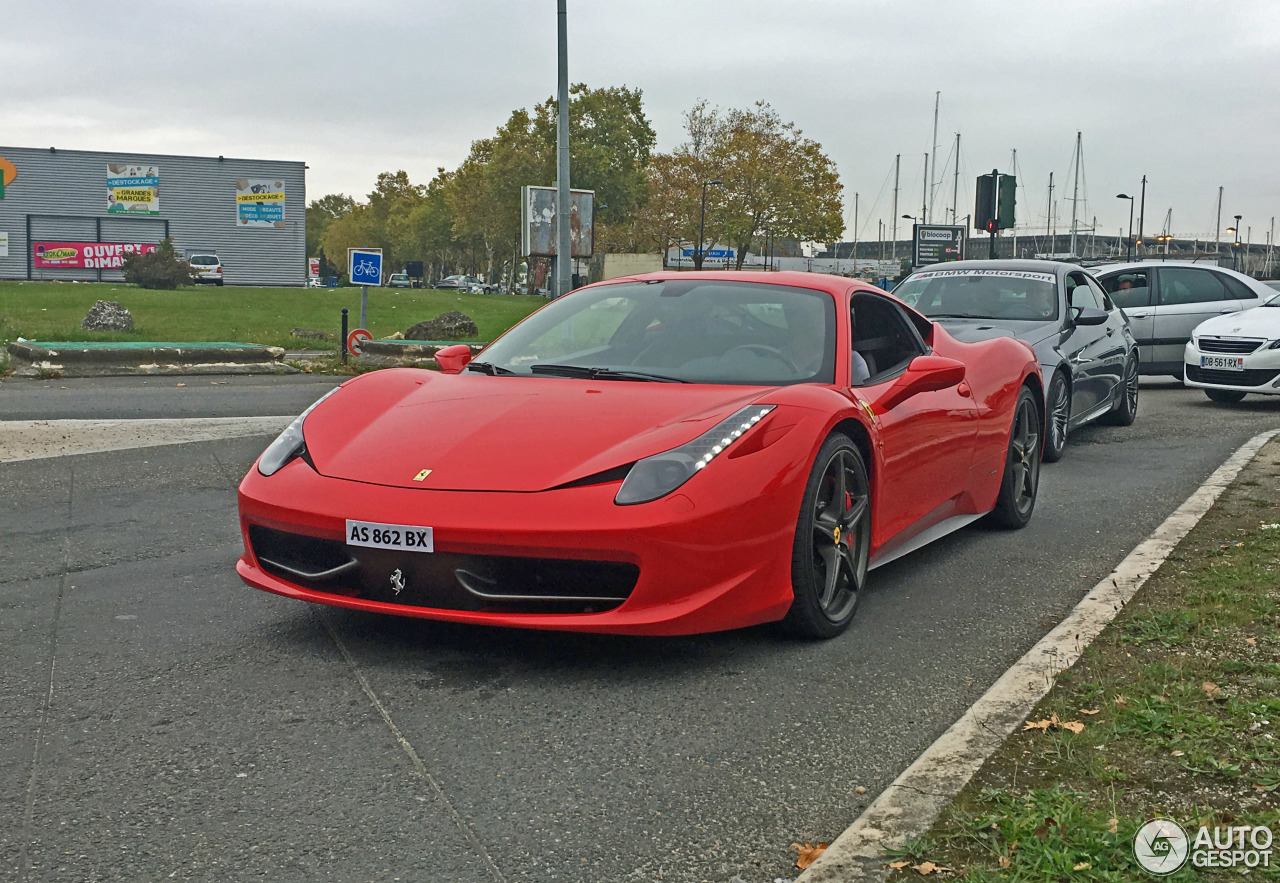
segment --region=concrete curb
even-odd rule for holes
[[[34,421],[0,421],[0,464],[20,461],[254,436],[270,437],[280,432],[294,420],[294,415],[254,417],[186,418],[89,420],[73,419]]]
[[[123,347],[82,345],[75,343],[51,343],[44,345],[28,341],[13,342],[7,347],[15,377],[83,377],[129,375],[168,375],[297,373],[297,369],[284,364],[285,349],[277,347],[247,345],[237,346],[165,343]]]
[[[362,345],[362,354],[357,358],[360,365],[374,367],[389,367],[402,366],[434,369],[438,368],[434,358],[435,353],[440,349],[460,343],[467,343],[471,350],[473,356],[484,348],[489,343],[480,343],[452,341],[425,341],[369,340]]]
[[[889,871],[884,868],[887,850],[901,846],[908,838],[924,835],[961,789],[1048,692],[1058,674],[1070,668],[1197,523],[1236,476],[1280,430],[1272,430],[1253,437],[1225,462],[1149,537],[1136,547],[1109,576],[1097,584],[1067,617],[1012,666],[965,714],[915,760],[799,878],[796,883],[827,883],[886,879]]]

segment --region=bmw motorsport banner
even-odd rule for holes
[[[159,215],[158,191],[159,187],[159,166],[117,163],[109,163],[107,167],[107,179],[108,213],[121,213]]]

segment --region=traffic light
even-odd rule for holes
[[[977,179],[974,221],[975,228],[993,233],[1000,229],[1007,229],[1015,226],[1016,177],[1012,175],[1003,175],[994,169],[991,174],[979,176]]]
[[[994,171],[992,174],[978,176],[976,184],[976,200],[974,218],[975,229],[989,231],[997,229],[993,226],[996,222],[996,185],[997,175]]]
[[[1000,175],[998,183],[998,194],[997,199],[998,209],[996,213],[999,228],[1003,229],[1014,228],[1015,221],[1016,177],[1012,175]]]

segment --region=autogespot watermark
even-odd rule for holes
[[[1146,822],[1136,833],[1133,844],[1135,858],[1144,869],[1157,876],[1171,875],[1189,862],[1195,868],[1267,868],[1271,866],[1273,832],[1268,826],[1200,826],[1193,839],[1179,823],[1165,818],[1155,818]]]

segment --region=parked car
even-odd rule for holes
[[[452,275],[443,279],[434,286],[438,289],[449,289],[466,291],[474,293],[485,293],[496,290],[496,286],[489,285],[478,277],[467,275]]]
[[[1131,425],[1137,413],[1139,350],[1124,315],[1089,274],[1076,265],[1045,261],[1007,260],[973,260],[931,265],[908,276],[892,293],[961,340],[974,341],[1006,334],[1027,342],[1035,350],[1046,384],[1047,420],[1044,459],[1051,462],[1062,458],[1068,434],[1094,419],[1117,425]]]
[[[1234,313],[1212,317],[1196,327],[1184,349],[1184,383],[1188,386],[1203,389],[1210,400],[1227,403],[1239,402],[1247,394],[1280,395],[1280,293],[1276,293],[1260,306]]]
[[[434,355],[442,371],[387,369],[351,378],[306,411],[267,448],[240,484],[239,501],[244,550],[236,571],[249,585],[300,600],[370,612],[482,625],[650,635],[690,634],[780,621],[800,636],[830,639],[850,625],[871,569],[986,515],[1009,529],[1027,525],[1037,499],[1043,419],[1040,368],[1028,346],[1004,336],[964,343],[875,287],[840,277],[800,272],[663,272],[600,283],[568,293],[515,326],[473,360],[468,344],[445,347]],[[853,373],[855,351],[875,362],[871,375]]]
[[[1142,374],[1169,374],[1181,379],[1183,375],[1183,352],[1193,329],[1206,319],[1216,315],[1237,312],[1257,306],[1274,294],[1272,289],[1244,274],[1214,265],[1185,262],[1145,261],[1096,267],[1092,271],[1112,300],[1124,310],[1139,346]]]
[[[399,288],[412,288],[412,281],[406,273],[392,273],[385,283],[386,287]]]
[[[220,286],[224,284],[223,268],[218,256],[213,253],[195,253],[188,255],[187,261],[195,271],[200,283],[208,283]]]

